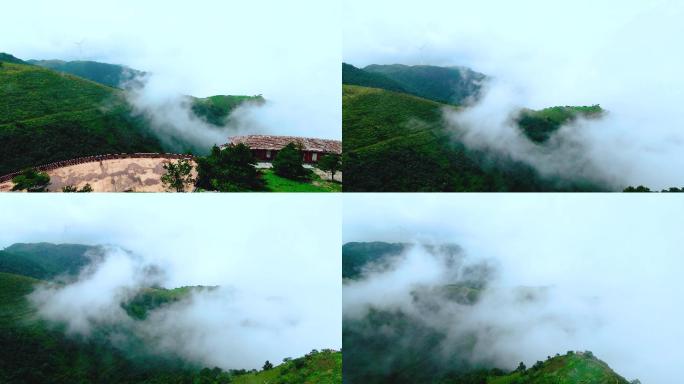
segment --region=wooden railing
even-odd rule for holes
[[[93,162],[98,162],[106,160],[137,158],[149,158],[178,159],[187,159],[192,160],[194,156],[185,154],[155,153],[133,153],[131,154],[112,154],[88,156],[62,161],[55,162],[33,168],[41,172],[45,172],[64,167],[76,165]],[[21,173],[23,171],[18,171],[6,175],[0,176],[0,183],[2,183],[10,180]]]

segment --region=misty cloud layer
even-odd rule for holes
[[[92,265],[74,279],[64,279],[41,287],[31,296],[40,316],[66,326],[66,331],[75,337],[87,337],[105,332],[110,341],[124,351],[132,345],[144,344],[148,352],[176,357],[204,366],[230,368],[260,368],[266,359],[277,363],[286,357],[299,357],[314,349],[341,348],[340,257],[339,221],[341,212],[339,200],[328,196],[274,197],[266,202],[259,196],[245,195],[238,199],[215,195],[193,199],[168,199],[163,196],[139,195],[114,200],[106,196],[71,197],[54,196],[32,199],[9,198],[3,208],[6,215],[0,229],[0,249],[17,242],[45,242],[119,245],[103,247]],[[220,287],[194,292],[185,299],[152,311],[145,320],[134,320],[120,307],[144,287],[157,286],[171,288],[198,285]],[[310,226],[294,226],[291,222],[315,224]],[[328,212],[324,218],[318,212]]]
[[[367,273],[363,280],[345,283],[343,297],[345,322],[362,317],[371,308],[403,311],[420,324],[447,336],[438,346],[448,358],[453,350],[472,364],[494,365],[512,369],[522,360],[529,366],[538,360],[571,350],[590,350],[618,373],[630,379],[638,378],[647,383],[668,383],[677,373],[678,363],[684,356],[678,352],[678,344],[683,336],[680,324],[684,312],[677,304],[684,291],[679,276],[682,266],[680,238],[682,209],[667,199],[542,195],[535,194],[498,199],[483,195],[462,196],[458,199],[431,195],[371,197],[345,197],[344,241],[408,241],[419,245],[407,252],[393,268]],[[433,293],[427,296],[435,309],[427,312],[411,292],[457,283],[458,279],[444,279],[445,272],[420,244],[458,243],[471,264],[486,263],[495,267],[478,301],[472,305],[463,305]],[[473,347],[463,350],[464,341],[474,339]],[[401,272],[410,269],[420,271],[414,275]]]
[[[464,65],[495,79],[480,104],[458,116],[447,115],[457,131],[465,130],[468,142],[471,146],[492,148],[532,164],[545,174],[554,174],[598,180],[613,188],[642,184],[657,189],[683,184],[681,170],[684,166],[684,119],[679,111],[684,99],[684,78],[681,74],[684,58],[678,40],[684,31],[681,23],[684,7],[678,2],[665,0],[655,1],[556,2],[529,0],[509,4],[491,0],[471,3],[434,0],[419,4],[393,4],[383,1],[366,4],[362,1],[344,0],[344,61],[358,66],[399,63],[408,64]],[[510,115],[519,107],[538,109],[553,106],[599,104],[610,113],[601,120],[577,122],[561,130],[552,144],[539,148],[521,139],[509,121]]]
[[[29,297],[31,302],[38,310],[38,315],[43,319],[66,324],[68,333],[82,335],[89,335],[95,326],[106,324],[116,324],[129,320],[121,304],[132,298],[141,288],[156,285],[161,277],[140,259],[118,247],[109,246],[103,248],[101,253],[82,271],[76,281],[64,282],[60,279],[39,286]]]
[[[133,1],[107,1],[96,4],[83,0],[51,1],[39,0],[26,3],[16,3],[6,9],[7,21],[0,26],[0,52],[7,52],[23,59],[91,60],[124,65],[150,74],[148,84],[131,99],[140,110],[152,114],[157,131],[187,137],[194,144],[225,143],[229,130],[218,131],[188,118],[186,109],[179,104],[184,95],[203,97],[214,95],[262,95],[270,102],[264,108],[252,109],[236,116],[238,133],[261,133],[341,139],[340,28],[339,5],[307,0],[297,0],[286,4],[271,0],[234,4],[218,0],[211,0],[196,4],[152,0],[143,4]]]
[[[89,265],[75,281],[41,284],[29,297],[40,318],[65,326],[68,333],[88,338],[97,333],[105,333],[113,344],[124,349],[137,340],[144,342],[147,353],[178,357],[203,366],[219,366],[225,369],[258,368],[267,359],[282,359],[294,350],[314,349],[306,333],[311,325],[294,302],[283,296],[264,296],[229,286],[196,290],[178,302],[153,309],[144,320],[136,320],[127,314],[123,306],[144,288],[156,286],[164,282],[163,271],[145,262],[143,258],[116,247],[104,247],[100,261]]]

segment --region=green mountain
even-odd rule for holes
[[[41,320],[27,298],[37,285],[47,281],[23,275],[20,272],[35,273],[31,267],[16,273],[0,272],[0,383],[137,383],[160,384],[164,383],[191,384],[263,383],[273,379],[280,383],[317,383],[332,384],[341,382],[341,352],[325,350],[315,351],[301,358],[289,359],[276,367],[262,371],[240,369],[225,371],[219,368],[203,368],[169,355],[151,354],[143,342],[124,325],[103,326],[94,330],[88,338],[68,335],[62,325]],[[51,271],[48,275],[56,275],[60,271],[71,271],[83,262],[83,251],[92,252],[93,247],[78,245],[17,244],[4,249],[0,261],[6,257],[5,253],[11,253],[17,267],[16,259],[23,259],[31,266],[40,265]],[[143,289],[122,305],[133,322],[144,320],[149,312],[178,301],[194,291],[212,289],[212,287],[186,287],[167,289],[149,287]]]
[[[121,88],[127,82],[145,75],[146,73],[129,68],[125,66],[91,61],[73,61],[51,60],[28,60],[28,63],[60,72],[70,74],[102,84],[114,88]]]
[[[342,275],[343,279],[354,279],[360,276],[365,266],[372,263],[381,262],[383,259],[401,254],[407,248],[408,244],[398,243],[370,242],[350,242],[344,244],[342,248]]]
[[[10,54],[6,53],[0,52],[0,64],[1,66],[4,61],[4,63],[25,64],[29,64],[19,59]]]
[[[17,274],[38,279],[50,280],[60,275],[77,275],[80,270],[100,254],[101,248],[97,247],[73,244],[63,244],[37,243],[27,244],[17,243],[0,251],[0,272]]]
[[[3,144],[3,149],[0,153],[0,175],[24,168],[83,156],[112,153],[162,152],[161,144],[150,129],[144,117],[135,115],[130,105],[126,102],[122,91],[74,76],[31,65],[4,63],[0,70],[0,140]]]
[[[343,84],[343,140],[345,191],[362,192],[492,191],[503,192],[566,191],[599,191],[607,188],[582,179],[570,180],[555,178],[544,178],[531,166],[491,150],[472,150],[460,141],[456,132],[443,121],[443,110],[459,108],[403,93]],[[537,113],[526,112],[523,122],[529,135],[550,135],[547,125],[534,123],[534,119],[545,120],[549,112],[545,110]]]
[[[369,65],[362,69],[371,74],[381,75],[397,83],[410,94],[423,98],[446,104],[459,105],[463,104],[472,98],[477,98],[482,84],[487,76],[464,67],[444,67],[425,65],[410,66],[399,64],[392,65]]]
[[[355,85],[376,88],[399,92],[407,92],[399,83],[381,74],[369,72],[358,68],[352,65],[343,62],[342,67],[342,80],[343,84]]]

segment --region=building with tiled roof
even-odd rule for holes
[[[294,143],[300,147],[302,151],[303,159],[305,163],[316,163],[323,155],[332,154],[340,155],[342,152],[342,142],[338,140],[334,140],[311,138],[288,136],[258,135],[247,135],[245,136],[235,136],[231,137],[227,145],[232,145],[243,144],[250,148],[254,156],[258,161],[269,162],[273,161],[278,151],[290,143]]]

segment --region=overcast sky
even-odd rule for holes
[[[490,76],[493,80],[479,106],[483,115],[505,123],[510,113],[522,107],[538,109],[558,105],[600,105],[610,113],[600,121],[582,122],[570,130],[584,152],[567,159],[557,150],[554,159],[544,158],[536,163],[572,163],[579,157],[588,159],[594,164],[599,177],[618,186],[641,184],[660,189],[684,184],[680,171],[684,166],[684,118],[680,112],[684,99],[684,52],[680,40],[684,33],[684,2],[673,0],[654,0],[560,1],[526,0],[506,2],[496,0],[470,1],[429,0],[418,2],[344,0],[343,60],[360,67],[370,64],[421,64],[466,66]],[[529,148],[519,149],[511,138],[502,139],[502,131],[515,129],[510,127],[489,126],[480,117],[472,130],[479,130],[483,138],[482,142],[468,144],[497,148],[515,158],[529,161],[536,156]],[[566,169],[555,169],[557,173],[570,174]]]
[[[5,196],[1,199],[3,220],[0,224],[0,249],[17,242],[43,242],[117,245],[143,257],[146,262],[160,265],[168,275],[165,285],[171,287],[190,285],[220,285],[257,299],[239,305],[245,316],[263,316],[255,321],[275,321],[283,312],[296,319],[298,326],[286,327],[276,336],[266,336],[254,330],[254,341],[247,340],[251,354],[229,341],[225,347],[243,354],[234,358],[252,359],[239,364],[230,360],[230,351],[221,356],[212,353],[213,363],[226,367],[256,367],[268,358],[278,361],[287,356],[300,356],[314,348],[341,348],[341,232],[341,200],[334,195],[271,195],[266,199],[261,195],[237,194],[212,194],[177,197],[163,194],[121,195],[114,199],[108,194],[82,196],[52,195],[36,195],[29,199],[19,195]],[[212,327],[220,333],[220,319],[240,316],[240,313],[219,313],[218,308],[214,314],[198,315],[194,325]],[[271,298],[280,298],[283,307],[267,309]]]
[[[122,64],[154,73],[157,92],[180,93],[203,97],[216,94],[261,94],[273,102],[287,105],[287,109],[295,110],[279,120],[291,119],[295,121],[282,122],[291,131],[318,137],[340,138],[341,99],[340,84],[341,35],[339,2],[300,0],[284,2],[273,0],[238,2],[217,0],[187,1],[110,1],[66,0],[57,2],[48,0],[30,0],[3,5],[3,22],[0,26],[0,50],[24,59],[94,60]]]
[[[522,310],[509,303],[497,304],[493,309],[483,305],[481,322],[508,330],[488,352],[498,349],[515,358],[508,364],[515,365],[520,359],[530,364],[552,355],[570,350],[591,350],[619,373],[631,379],[638,378],[645,383],[668,383],[676,376],[684,354],[679,345],[684,336],[681,326],[684,311],[680,304],[684,289],[681,279],[684,261],[681,243],[684,209],[678,196],[595,194],[532,194],[499,196],[479,194],[395,194],[378,196],[344,195],[343,241],[370,241],[452,243],[461,245],[471,260],[491,260],[497,267],[497,277],[491,286],[494,291],[507,292],[516,287],[551,287],[551,300],[530,312],[527,320],[521,322],[518,316]],[[552,318],[560,319],[555,323],[543,325]]]

